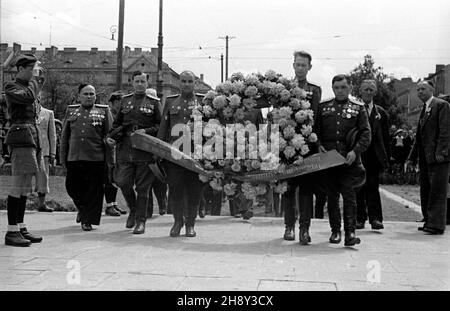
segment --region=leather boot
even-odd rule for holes
[[[295,228],[292,226],[286,226],[284,236],[284,240],[291,241],[295,240]]]
[[[299,239],[301,245],[307,245],[311,242],[311,238],[309,234],[309,228],[300,228]]]
[[[136,223],[136,225],[134,229],[133,234],[141,234],[145,233],[145,221],[139,220]]]
[[[26,228],[21,228],[20,231],[21,235],[27,240],[28,240],[32,243],[40,243],[43,239],[42,237],[35,235],[32,234],[28,232]]]
[[[353,246],[356,244],[360,244],[360,239],[356,237],[356,235],[354,231],[346,231],[345,234],[345,246]]]
[[[20,232],[12,232],[8,231],[5,236],[5,245],[21,247],[26,247],[30,246],[31,242],[23,237]]]
[[[196,235],[196,233],[193,226],[186,226],[186,237],[195,237]]]
[[[45,194],[43,194],[39,193],[38,196],[39,204],[38,211],[41,212],[53,212],[54,210],[46,205],[45,200]]]
[[[127,219],[126,224],[126,228],[130,229],[134,227],[135,225],[135,213],[134,211],[130,211],[130,212]]]
[[[123,215],[127,214],[127,211],[123,209],[116,205],[114,205],[114,209],[118,211],[119,213]]]
[[[117,217],[121,215],[120,212],[115,209],[114,206],[110,206],[106,207],[105,211],[105,215],[110,216]]]
[[[183,226],[183,222],[177,221],[176,220],[173,226],[170,231],[170,236],[173,237],[178,237],[180,234],[181,229]]]
[[[329,242],[333,244],[339,244],[341,241],[341,231],[333,231],[329,239]]]

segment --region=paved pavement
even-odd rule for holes
[[[101,225],[91,232],[82,232],[79,224],[75,223],[75,213],[59,213],[47,214],[31,212],[25,216],[31,231],[43,235],[44,241],[27,248],[13,248],[0,243],[0,290],[168,290],[172,291],[199,290],[217,291],[228,290],[273,290],[278,291],[307,290],[450,290],[450,232],[440,236],[433,236],[417,231],[418,224],[411,222],[385,222],[385,230],[378,232],[367,229],[358,232],[363,244],[353,248],[328,244],[329,228],[327,220],[313,220],[311,229],[312,245],[302,247],[297,242],[289,242],[282,239],[284,228],[282,218],[255,217],[248,221],[225,216],[215,217],[211,216],[198,220],[196,227],[197,238],[172,238],[168,236],[173,218],[168,215],[155,217],[148,221],[146,233],[137,237],[124,227],[125,218],[103,218]],[[0,214],[0,228],[6,228],[6,214],[3,210]]]

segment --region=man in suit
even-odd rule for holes
[[[56,134],[54,116],[53,111],[40,106],[40,110],[39,114],[38,123],[40,131],[41,151],[44,158],[44,170],[40,171],[36,174],[36,190],[38,194],[39,202],[39,206],[38,208],[39,212],[53,212],[52,208],[46,206],[45,201],[46,194],[49,194],[49,167],[55,165],[56,145]]]
[[[373,99],[377,91],[376,80],[364,80],[361,85],[361,95],[369,116],[369,122],[371,129],[371,142],[367,150],[361,154],[361,159],[366,171],[366,181],[362,188],[357,192],[357,218],[356,229],[363,229],[365,222],[368,217],[372,228],[376,230],[384,229],[381,202],[379,190],[379,176],[382,170],[387,168],[390,157],[390,149],[388,116],[385,110],[381,107],[374,104]]]
[[[425,222],[423,226],[417,229],[432,234],[441,234],[445,231],[447,206],[446,205],[448,181],[450,161],[450,104],[442,99],[433,97],[434,85],[432,81],[420,81],[417,87],[418,96],[424,104],[419,120],[414,145],[408,158],[407,165],[410,166],[419,160],[420,180],[420,192],[422,212]]]

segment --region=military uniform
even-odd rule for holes
[[[5,237],[5,244],[15,246],[28,246],[34,242],[41,242],[42,238],[31,235],[27,230],[24,222],[24,218],[27,196],[32,191],[32,177],[40,171],[44,169],[43,157],[40,149],[39,133],[39,129],[37,125],[38,113],[38,96],[43,85],[44,79],[40,77],[32,77],[29,82],[16,76],[16,81],[5,84],[5,94],[7,106],[7,111],[10,118],[11,125],[5,139],[11,159],[12,179],[12,190],[7,200],[8,231]],[[24,68],[36,63],[37,59],[32,55],[22,55],[17,61],[16,65]]]
[[[0,158],[5,155],[7,155],[6,143],[5,145],[4,143],[4,139],[6,135],[7,130],[9,121],[9,117],[7,111],[6,97],[3,93],[1,94],[0,95]]]
[[[348,99],[344,101],[338,101],[334,99],[323,101],[319,106],[315,128],[319,140],[318,144],[324,147],[327,151],[335,149],[345,158],[352,149],[356,155],[356,160],[350,165],[344,165],[329,169],[323,175],[323,182],[326,186],[328,196],[336,197],[337,194],[342,194],[344,202],[344,228],[346,235],[346,243],[350,238],[350,234],[354,235],[356,223],[356,194],[355,190],[362,186],[365,181],[365,170],[361,161],[361,153],[365,151],[370,144],[371,138],[371,132],[367,112],[363,104],[352,99]],[[330,225],[334,234],[340,232],[341,224],[341,219],[338,202],[329,203]],[[355,236],[351,240],[355,241]]]
[[[202,188],[202,184],[197,174],[173,163],[167,161],[166,166],[167,180],[169,187],[169,205],[172,210],[175,222],[174,226],[171,231],[171,236],[178,236],[183,225],[186,224],[186,234],[189,236],[195,236],[194,226],[200,202],[200,197]],[[195,94],[192,99],[187,100],[181,97],[181,95],[175,95],[167,97],[163,112],[158,138],[168,143],[172,143],[180,137],[171,135],[172,128],[178,124],[187,124],[191,119],[192,110],[188,108],[202,101],[203,95],[199,94]]]
[[[308,175],[288,180],[288,191],[282,195],[281,203],[284,210],[284,214],[286,230],[284,238],[287,240],[294,240],[295,238],[294,230],[296,219],[296,200],[295,198],[296,188],[299,187],[298,205],[300,230],[306,230],[309,228],[313,212],[313,192],[316,196],[316,217],[323,218],[323,210],[326,199],[326,194],[320,189],[319,184],[315,182],[317,178],[316,174],[310,174]],[[307,92],[307,97],[311,105],[311,109],[314,113],[314,117],[316,117],[318,108],[321,98],[322,91],[320,87],[305,80],[300,81],[296,80],[298,86]],[[311,144],[310,149],[312,153],[316,153],[317,149],[315,145]],[[307,244],[306,241],[301,241],[303,244]]]
[[[61,163],[66,166],[67,170],[66,183],[66,188],[69,195],[78,209],[80,220],[82,224],[99,225],[101,216],[103,200],[104,190],[105,145],[104,140],[112,125],[112,115],[107,105],[94,105],[90,107],[84,107],[79,104],[68,106],[62,130],[60,154]]]
[[[161,111],[159,100],[155,97],[145,94],[132,94],[124,95],[110,135],[117,142],[116,151],[117,163],[114,172],[114,179],[116,183],[121,189],[130,211],[126,226],[128,228],[132,228],[136,223],[135,233],[143,233],[145,229],[146,216],[146,212],[149,196],[149,192],[154,176],[148,165],[154,161],[152,154],[133,148],[130,136],[134,131],[144,129],[146,134],[156,136],[161,118]],[[136,186],[136,192],[132,187]]]

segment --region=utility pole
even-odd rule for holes
[[[121,90],[122,88],[123,63],[123,45],[124,23],[124,14],[125,0],[118,0],[120,1],[119,10],[119,35],[118,39],[117,56],[117,65],[116,90]]]
[[[225,39],[226,43],[226,54],[225,59],[226,57],[225,64],[225,80],[228,80],[228,73],[229,65],[228,67],[229,53],[229,40],[236,38],[237,37],[231,37],[227,35],[224,37],[219,37],[219,39]]]
[[[225,82],[224,81],[224,57],[222,52],[221,56],[220,60],[221,58],[221,83]]]
[[[163,54],[163,36],[162,32],[163,18],[163,0],[160,0],[159,7],[159,24],[158,45],[158,59],[157,88],[157,93],[158,97],[162,99],[163,95],[163,73],[162,69],[163,61],[162,62]]]

